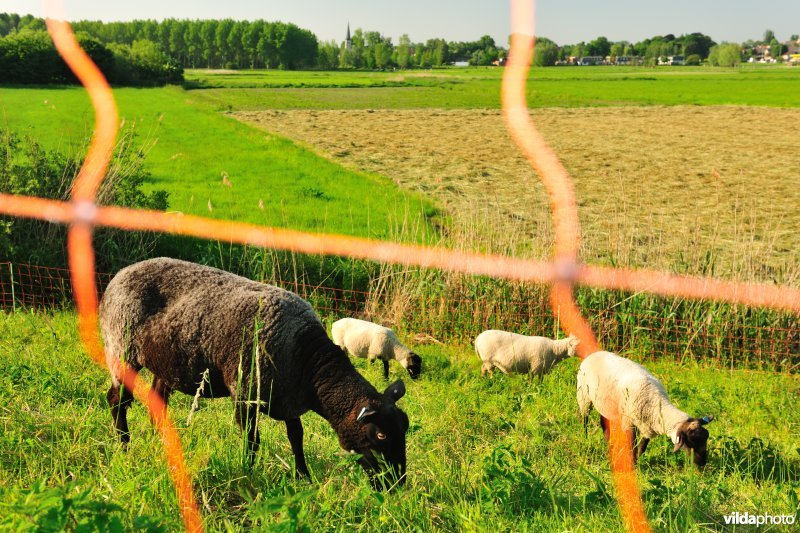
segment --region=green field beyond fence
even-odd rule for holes
[[[393,234],[395,222],[406,218],[423,219],[436,213],[432,203],[416,194],[400,190],[384,177],[345,169],[282,137],[266,134],[213,111],[191,94],[177,87],[154,89],[118,89],[114,92],[123,126],[136,133],[135,141],[146,154],[145,169],[152,175],[146,187],[168,191],[170,211],[306,230],[385,238]],[[0,88],[0,129],[8,128],[29,135],[45,147],[73,153],[85,148],[93,125],[92,109],[83,88],[67,87],[59,89],[17,88]]]
[[[249,71],[243,72],[190,70],[186,72],[187,87],[203,89],[192,93],[221,110],[293,109],[500,108],[500,87],[503,68],[456,68],[415,71],[375,72],[307,72]],[[729,69],[704,67],[579,67],[531,68],[527,90],[529,107],[563,107],[645,105],[749,105],[783,107],[800,107],[800,67],[742,67]]]

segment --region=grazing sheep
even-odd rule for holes
[[[421,371],[421,360],[420,356],[401,343],[394,332],[389,328],[367,321],[351,318],[344,318],[335,322],[332,326],[332,334],[333,342],[351,355],[367,359],[372,362],[378,359],[383,360],[384,377],[388,379],[389,367],[389,360],[393,359],[398,361],[408,372],[413,379],[417,379]]]
[[[257,410],[285,423],[298,474],[308,475],[303,448],[303,431],[300,416],[310,410],[325,418],[336,431],[342,448],[361,454],[360,462],[378,487],[378,473],[385,470],[401,483],[405,480],[406,462],[405,435],[409,425],[408,416],[394,404],[406,393],[402,381],[394,382],[381,394],[355,370],[347,355],[327,337],[326,331],[310,305],[295,294],[274,286],[262,284],[213,268],[167,258],[158,258],[134,264],[120,271],[109,284],[100,306],[100,320],[109,370],[114,368],[122,358],[134,369],[148,368],[154,375],[153,387],[166,402],[173,389],[193,395],[207,370],[203,397],[232,396],[238,424],[247,434],[251,465],[259,445]],[[125,412],[133,399],[131,392],[121,388],[117,376],[111,371],[112,385],[107,395],[115,425],[123,444],[130,440]]]
[[[482,377],[487,374],[492,375],[495,367],[507,374],[513,372],[534,375],[538,375],[540,379],[562,360],[568,357],[575,356],[579,339],[572,335],[564,339],[556,340],[545,337],[529,336],[498,330],[487,330],[478,335],[474,343],[476,351],[483,362],[481,370]]]
[[[694,463],[699,467],[705,465],[707,458],[707,441],[710,433],[703,426],[713,420],[713,415],[695,419],[674,406],[669,400],[663,385],[641,365],[609,352],[597,352],[586,357],[580,366],[577,377],[577,399],[580,411],[586,425],[590,408],[594,406],[601,416],[601,425],[608,440],[610,431],[607,420],[619,413],[623,430],[633,429],[634,444],[637,429],[641,437],[638,447],[633,448],[634,461],[644,453],[651,438],[657,435],[668,435],[675,445],[674,452],[684,448],[692,451]]]

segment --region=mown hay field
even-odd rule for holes
[[[587,261],[798,285],[800,281],[800,210],[800,167],[795,139],[800,138],[800,110],[733,106],[655,106],[651,107],[535,109],[532,118],[574,179],[582,230],[581,258]],[[236,113],[241,120],[298,141],[351,168],[383,174],[405,189],[416,191],[440,202],[457,225],[470,227],[476,243],[488,241],[491,248],[540,258],[547,257],[552,240],[549,203],[543,187],[508,135],[500,112],[495,110],[271,110]]]

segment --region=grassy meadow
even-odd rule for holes
[[[293,460],[283,425],[267,419],[260,423],[263,444],[252,471],[245,465],[242,440],[228,399],[205,400],[187,424],[192,397],[174,394],[169,408],[180,434],[206,529],[212,531],[270,528],[288,531],[370,530],[513,531],[622,530],[612,488],[603,436],[593,416],[586,437],[576,409],[574,383],[577,359],[564,362],[540,383],[517,375],[481,379],[479,361],[470,345],[417,345],[426,365],[419,381],[405,380],[409,391],[399,403],[412,420],[408,435],[409,481],[403,489],[386,494],[373,492],[358,465],[340,449],[330,426],[314,413],[304,416],[306,454],[314,481],[293,480],[288,467]],[[143,407],[137,404],[128,413],[133,441],[125,452],[115,438],[104,394],[110,383],[106,372],[87,360],[77,338],[73,313],[0,313],[0,527],[20,531],[73,529],[83,525],[107,532],[111,526],[171,531],[181,528],[176,501],[159,443]],[[796,376],[665,363],[648,365],[663,380],[677,406],[697,415],[712,413],[709,466],[699,473],[685,455],[671,453],[672,445],[664,436],[654,440],[637,468],[648,517],[658,531],[703,531],[723,528],[723,516],[732,512],[797,514],[800,489],[800,383]],[[380,367],[358,360],[355,365],[381,390],[385,385]],[[394,364],[389,379],[406,378],[404,371]]]
[[[313,72],[291,73],[268,71],[255,71],[233,74],[229,71],[186,71],[187,86],[205,88],[197,96],[222,111],[248,111],[264,109],[453,109],[500,109],[500,86],[503,69],[489,68],[459,68],[396,72]],[[741,67],[733,69],[698,67],[564,67],[564,68],[531,68],[527,90],[529,107],[567,107],[677,105],[749,105],[777,107],[799,107],[800,103],[797,87],[800,82],[800,71],[796,68]]]
[[[170,210],[283,227],[413,241],[530,257],[548,257],[552,236],[547,199],[536,176],[508,138],[499,112],[501,68],[388,72],[188,71],[186,87],[114,89],[123,121],[147,155],[148,188],[169,191]],[[206,527],[209,531],[273,530],[622,531],[603,439],[594,417],[586,437],[576,411],[574,380],[578,360],[567,360],[541,383],[518,376],[481,379],[469,329],[514,315],[523,328],[536,326],[513,302],[548,313],[545,290],[484,279],[344,260],[319,263],[319,277],[338,284],[350,272],[366,273],[375,306],[368,315],[391,324],[424,355],[424,373],[400,402],[412,421],[408,436],[409,484],[392,494],[374,493],[352,458],[339,449],[333,429],[313,414],[304,417],[307,458],[315,480],[299,482],[290,476],[291,453],[282,423],[261,422],[263,445],[253,469],[247,468],[229,400],[205,401],[189,425],[190,397],[174,395],[170,411],[179,429]],[[532,117],[574,178],[582,226],[582,258],[589,261],[800,286],[800,192],[796,140],[800,134],[800,68],[736,68],[533,68],[528,89]],[[579,302],[622,353],[645,363],[663,381],[676,405],[695,415],[712,414],[709,466],[701,473],[663,437],[654,440],[637,469],[648,517],[658,531],[703,531],[724,529],[723,516],[732,512],[800,514],[800,381],[797,376],[798,317],[744,308],[585,289]],[[106,401],[109,376],[88,360],[77,338],[74,312],[0,312],[0,530],[178,530],[181,526],[159,442],[141,405],[131,408],[132,444],[126,452],[115,440]],[[0,87],[0,125],[28,134],[47,147],[73,153],[85,147],[94,121],[88,99],[79,88]],[[788,359],[774,364],[785,373],[749,371],[748,342],[770,327],[781,327]],[[249,257],[263,269],[243,273],[270,278],[262,265],[287,260],[282,272],[303,282],[302,262],[256,251]],[[358,361],[357,366],[378,389],[385,387],[380,368]],[[671,338],[658,361],[650,330]],[[209,243],[209,253],[223,259],[236,253],[225,244]],[[713,342],[718,332],[728,332],[727,344]],[[528,333],[557,334],[551,325]],[[405,377],[394,364],[391,378]],[[739,360],[725,351],[736,347]]]
[[[318,156],[286,138],[261,132],[213,111],[177,86],[158,89],[116,89],[115,94],[123,127],[135,130],[141,149],[147,151],[146,168],[151,174],[150,188],[168,191],[170,211],[308,230],[387,238],[397,220],[407,217],[433,216],[436,210],[432,203],[418,195],[398,190],[382,175],[349,170]],[[94,121],[89,99],[81,88],[0,88],[0,128],[7,127],[29,135],[47,148],[57,148],[71,153],[86,146]]]

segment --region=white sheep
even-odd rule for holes
[[[638,447],[633,448],[634,461],[644,453],[651,438],[657,435],[668,435],[675,445],[674,452],[684,448],[692,451],[694,463],[701,467],[707,462],[707,442],[709,434],[703,426],[713,420],[713,416],[694,418],[680,410],[671,403],[662,384],[641,365],[612,353],[600,351],[587,356],[581,364],[577,376],[577,399],[580,412],[586,425],[592,405],[599,412],[606,439],[610,437],[608,420],[619,416],[623,430],[632,429],[635,444],[637,430],[641,437]]]
[[[506,374],[513,372],[534,375],[541,377],[547,373],[559,362],[568,357],[575,356],[579,339],[572,335],[564,339],[554,340],[546,337],[532,336],[527,336],[499,330],[487,330],[478,335],[474,343],[476,351],[483,362],[481,373],[484,377],[487,373],[491,376],[495,367]]]
[[[397,360],[413,379],[417,379],[421,371],[421,360],[420,356],[401,343],[394,332],[389,328],[367,321],[351,318],[344,318],[335,322],[332,326],[332,341],[351,355],[362,358],[367,358],[371,363],[378,359],[383,360],[384,377],[388,379],[389,365],[389,360]]]

